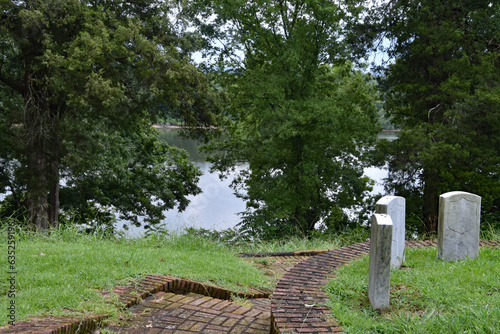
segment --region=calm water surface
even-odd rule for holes
[[[175,210],[170,210],[165,213],[166,218],[161,222],[169,230],[177,230],[181,231],[187,227],[191,227],[220,230],[233,227],[239,222],[239,218],[238,213],[245,210],[245,203],[234,195],[233,191],[229,186],[233,179],[231,176],[221,181],[217,173],[210,173],[210,163],[205,161],[205,155],[199,152],[198,147],[198,143],[194,140],[182,138],[178,135],[179,130],[175,129],[161,129],[160,138],[166,141],[170,144],[184,149],[189,153],[191,162],[200,168],[203,174],[200,178],[199,186],[202,190],[201,194],[194,196],[189,196],[190,203],[186,210],[180,213]],[[372,194],[383,193],[383,188],[381,181],[388,174],[385,170],[373,167],[365,169],[365,174],[376,181]],[[379,138],[391,140],[397,138],[397,133],[393,132],[384,132],[379,134]],[[139,235],[144,232],[142,228],[130,227],[128,234],[132,236]],[[121,222],[117,226],[120,230],[125,223]],[[238,168],[246,167],[243,165]]]

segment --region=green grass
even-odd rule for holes
[[[389,308],[381,312],[373,311],[368,299],[368,275],[369,257],[366,256],[338,269],[336,273],[337,277],[331,281],[327,287],[330,297],[329,305],[346,333],[500,333],[500,249],[481,248],[479,258],[456,262],[445,262],[436,259],[436,248],[407,249],[405,267],[401,270],[391,272],[391,296]]]
[[[332,238],[316,238],[312,239],[290,238],[289,239],[277,241],[260,241],[256,243],[243,243],[234,248],[241,252],[288,252],[306,250],[333,249],[340,247],[340,243],[338,239]]]
[[[370,236],[370,229],[359,227],[351,229],[347,232],[340,232],[335,234],[323,233],[317,233],[314,237],[308,238],[291,237],[274,240],[250,240],[233,229],[229,229],[221,231],[208,230],[201,228],[189,228],[184,231],[190,235],[197,236],[223,243],[236,251],[241,253],[250,252],[287,252],[307,250],[314,250],[333,249],[361,242],[367,241]]]
[[[16,257],[15,261],[16,277],[16,322],[31,316],[74,314],[81,315],[108,313],[115,317],[120,310],[107,301],[99,294],[100,289],[110,291],[113,286],[127,283],[129,278],[137,278],[150,273],[166,274],[213,284],[235,290],[243,291],[251,287],[269,288],[269,279],[250,264],[237,256],[236,252],[223,245],[205,239],[187,236],[153,237],[133,240],[104,238],[79,234],[75,231],[62,229],[47,236],[22,233],[16,236]],[[0,325],[7,323],[7,307],[10,300],[7,296],[9,288],[7,280],[7,234],[3,231],[0,246],[0,264],[4,272],[0,285]]]
[[[480,236],[481,240],[500,240],[500,223],[498,222],[493,222],[495,223],[489,222],[481,222],[481,234]]]

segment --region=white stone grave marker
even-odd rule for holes
[[[392,232],[393,224],[390,216],[386,214],[373,214],[371,221],[370,258],[369,261],[369,285],[368,289],[369,299],[373,308],[378,310],[382,310],[389,306],[390,284],[391,257],[392,239]]]
[[[384,196],[377,201],[376,206],[376,213],[384,214],[388,214],[391,218],[393,225],[392,238],[391,267],[395,269],[399,269],[404,261],[405,241],[405,198],[398,196]]]
[[[467,258],[474,258],[478,256],[479,252],[480,221],[481,201],[481,197],[477,195],[465,192],[457,191],[442,194],[439,199],[438,233],[437,252],[438,259],[449,260],[461,260]]]

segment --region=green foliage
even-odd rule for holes
[[[247,202],[247,210],[242,217],[242,229],[251,235],[272,238],[294,235],[306,236],[312,232],[318,222],[338,216],[338,211],[352,206],[360,202],[367,190],[367,179],[363,179],[363,151],[373,143],[377,130],[376,125],[375,88],[368,76],[362,74],[341,58],[346,50],[338,37],[341,32],[340,22],[358,14],[358,9],[350,2],[346,8],[327,1],[304,1],[287,3],[280,1],[194,1],[195,10],[202,11],[202,15],[214,17],[212,23],[200,25],[212,41],[221,40],[225,45],[223,51],[215,45],[214,51],[218,56],[216,66],[222,84],[230,99],[222,135],[206,148],[212,153],[213,168],[223,173],[231,170],[242,161],[248,162],[248,168],[241,171],[233,184],[235,192]]]
[[[387,130],[391,130],[396,129],[396,128],[392,122],[392,121],[388,116],[385,110],[384,109],[384,104],[381,100],[377,102],[377,106],[378,112],[377,110],[378,123],[381,127],[382,129]]]
[[[483,214],[497,212],[500,208],[499,151],[500,145],[498,133],[500,129],[500,32],[500,6],[496,1],[429,1],[424,4],[417,2],[390,2],[379,7],[380,24],[377,28],[383,36],[392,42],[387,51],[395,61],[386,68],[384,80],[386,88],[386,109],[396,123],[404,127],[398,139],[392,142],[379,142],[379,163],[388,161],[389,175],[386,185],[387,191],[406,197],[410,206],[408,211],[421,219],[423,223],[420,232],[432,232],[436,230],[438,196],[445,192],[457,190],[472,192],[481,196]]]
[[[76,222],[84,221],[91,225],[102,223],[111,225],[115,211],[135,224],[139,224],[138,216],[145,216],[146,225],[155,224],[163,217],[162,210],[177,207],[181,210],[187,205],[186,195],[199,193],[196,183],[200,172],[188,161],[186,153],[162,144],[151,127],[151,121],[174,113],[188,125],[213,124],[217,96],[205,75],[189,63],[189,55],[195,48],[197,37],[176,31],[169,19],[173,4],[165,1],[148,0],[115,2],[65,0],[2,1],[0,7],[0,50],[2,57],[0,72],[0,167],[0,193],[10,192],[16,208],[25,208],[34,228],[44,228],[59,221],[59,207]]]
[[[164,142],[158,140],[158,132],[146,123],[139,133],[132,133],[126,136],[108,133],[104,134],[109,147],[103,146],[99,153],[102,157],[97,163],[89,164],[85,161],[80,161],[76,163],[72,174],[61,193],[67,201],[62,203],[62,210],[76,210],[76,216],[83,215],[80,221],[91,224],[100,220],[87,220],[88,215],[97,207],[91,203],[98,203],[100,207],[112,208],[120,212],[120,218],[133,222],[137,226],[141,226],[137,216],[145,216],[144,223],[146,228],[158,224],[163,216],[163,211],[173,209],[175,205],[181,210],[185,209],[188,203],[186,196],[190,194],[197,194],[200,190],[195,186],[201,174],[199,170],[188,163],[188,155],[185,151],[169,146]],[[79,159],[72,154],[67,159]]]
[[[346,333],[428,333],[449,332],[494,333],[500,331],[500,291],[498,284],[500,249],[481,248],[479,257],[473,260],[466,260],[458,262],[446,262],[436,259],[436,248],[407,250],[405,266],[401,270],[391,271],[391,298],[389,308],[380,313],[373,310],[368,299],[368,275],[369,257],[366,256],[336,270],[336,278],[329,282],[328,289],[332,311]]]
[[[201,238],[205,238],[217,242],[222,243],[228,246],[234,247],[248,243],[253,244],[257,241],[252,239],[248,235],[242,234],[239,230],[235,228],[225,229],[221,231],[215,230],[211,230],[203,228],[199,228],[189,227],[190,228],[185,228],[184,232],[188,235],[194,237]]]

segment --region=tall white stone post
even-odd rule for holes
[[[405,198],[398,196],[384,196],[377,201],[376,206],[376,213],[384,214],[388,214],[391,218],[393,225],[392,238],[391,267],[394,269],[399,269],[404,261],[405,243],[405,205],[406,203]]]
[[[392,230],[393,226],[390,215],[384,214],[373,214],[371,221],[370,258],[369,261],[369,285],[368,289],[369,299],[373,308],[379,310],[385,309],[389,305],[390,287],[391,254],[392,242]]]
[[[479,255],[480,222],[481,202],[481,197],[477,195],[465,192],[457,191],[442,194],[439,199],[438,232],[437,253],[437,257],[446,261],[453,260],[461,260],[467,257],[472,259]]]

